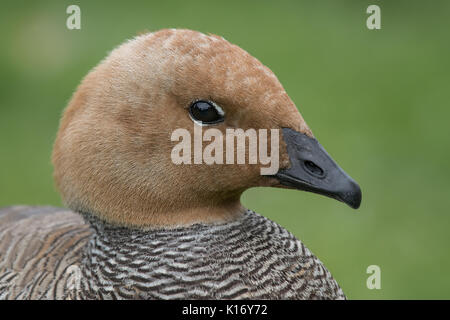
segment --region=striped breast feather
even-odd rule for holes
[[[69,210],[49,207],[38,207],[17,206],[0,209],[0,299],[31,299],[54,298],[63,296],[65,288],[58,285],[58,281],[65,281],[66,268],[81,261],[81,252],[92,233],[88,226],[79,215]]]

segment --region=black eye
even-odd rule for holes
[[[203,125],[220,123],[220,122],[224,121],[224,112],[219,106],[212,102],[199,100],[195,102],[191,105],[189,109],[189,113],[193,121],[197,122]]]

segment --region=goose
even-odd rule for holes
[[[135,37],[116,48],[86,76],[77,89],[62,116],[52,156],[55,183],[67,208],[16,206],[0,209],[0,299],[346,299],[343,291],[322,262],[288,231],[276,223],[244,207],[240,202],[241,193],[252,187],[278,187],[313,192],[339,200],[357,209],[361,201],[361,190],[357,183],[338,166],[314,137],[312,132],[272,71],[244,50],[219,36],[183,29],[165,29]],[[170,160],[176,142],[170,136],[176,129],[183,128],[190,132],[199,127],[224,133],[229,128],[279,129],[278,143],[279,169],[273,174],[261,174],[262,164],[177,164]]]

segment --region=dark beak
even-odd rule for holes
[[[345,203],[356,210],[360,205],[362,196],[360,187],[351,177],[344,172],[328,154],[316,139],[288,128],[283,128],[282,130],[288,153],[290,160],[290,167],[286,169],[280,169],[275,176],[283,185],[293,188],[312,192],[334,198]]]

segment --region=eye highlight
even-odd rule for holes
[[[224,121],[224,117],[225,113],[218,105],[211,101],[200,100],[193,102],[189,109],[189,114],[192,120],[197,123],[201,125],[207,125],[216,124]]]

